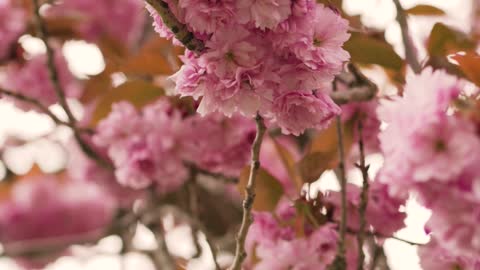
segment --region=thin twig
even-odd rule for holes
[[[67,122],[61,120],[54,114],[45,106],[36,99],[26,96],[17,92],[1,88],[0,89],[0,94],[11,97],[20,101],[31,104],[35,107],[40,111],[44,113],[51,118],[54,123],[58,125],[62,125],[66,126],[71,127],[71,124]]]
[[[46,26],[40,14],[40,5],[39,0],[32,0],[35,25],[37,29],[37,34],[44,44],[46,48],[47,56],[47,65],[50,79],[54,87],[54,90],[58,99],[59,103],[66,113],[68,118],[69,125],[72,129],[74,137],[82,150],[90,158],[98,162],[102,166],[113,170],[112,164],[97,154],[95,150],[83,139],[82,135],[76,125],[77,121],[70,109],[60,82],[58,72],[55,65],[55,59],[54,52],[48,42],[48,36]]]
[[[341,218],[339,226],[339,236],[337,248],[337,253],[335,259],[331,265],[330,265],[329,269],[334,270],[343,270],[347,269],[346,254],[345,242],[345,238],[347,230],[347,198],[346,187],[347,183],[345,169],[344,145],[343,141],[343,137],[342,124],[340,116],[337,116],[336,121],[338,143],[339,159],[339,164],[338,168],[339,174],[339,179],[341,199]]]
[[[243,202],[243,217],[241,226],[237,236],[235,256],[232,264],[228,270],[240,270],[243,262],[246,258],[245,243],[246,238],[249,228],[253,221],[253,217],[251,213],[255,197],[255,191],[256,179],[260,165],[259,157],[261,146],[266,128],[263,118],[257,113],[256,119],[257,133],[251,151],[252,152],[250,172],[248,182],[245,191],[245,198]]]
[[[198,201],[196,187],[196,182],[197,172],[194,168],[190,168],[190,173],[189,180],[187,184],[188,200],[189,206],[189,210],[192,217],[197,220],[199,214],[198,205]],[[195,226],[191,226],[191,234],[192,240],[194,244],[195,250],[196,251],[193,258],[197,258],[201,256],[202,252],[201,246],[199,242],[198,235],[199,229]]]
[[[151,7],[155,9],[158,14],[162,19],[163,23],[170,29],[178,40],[188,49],[192,51],[199,52],[203,51],[205,47],[202,41],[196,38],[193,33],[189,31],[186,25],[180,22],[170,10],[167,2],[160,0],[145,0]]]
[[[365,254],[363,250],[364,241],[366,225],[366,211],[368,204],[369,188],[369,184],[368,173],[369,167],[365,161],[365,155],[363,137],[363,126],[361,120],[359,120],[358,127],[359,144],[360,160],[360,164],[357,164],[357,166],[360,170],[362,174],[363,181],[362,192],[361,190],[359,209],[359,216],[360,220],[359,231],[357,235],[358,251],[359,253],[357,263],[357,270],[363,270],[364,268]]]
[[[345,71],[335,77],[335,80],[342,83],[348,85],[348,90],[344,90],[340,91],[337,90],[330,93],[330,96],[334,102],[340,105],[345,104],[352,102],[359,102],[373,100],[376,96],[378,91],[378,87],[367,77],[353,64],[349,62],[348,67],[348,71]]]
[[[66,100],[65,94],[63,90],[59,81],[59,77],[57,69],[56,69],[54,52],[52,48],[48,45],[48,38],[46,26],[40,14],[40,7],[39,0],[32,0],[33,6],[33,11],[35,23],[36,28],[38,37],[42,40],[46,47],[48,71],[50,80],[52,83],[60,105],[65,111],[71,124],[75,124],[76,120],[71,111]]]
[[[399,0],[393,0],[397,10],[397,20],[399,24],[401,29],[402,37],[405,49],[405,57],[412,70],[418,75],[421,71],[421,65],[417,57],[417,52],[410,35],[409,30],[409,26],[407,20],[407,15]]]

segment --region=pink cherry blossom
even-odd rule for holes
[[[0,44],[0,60],[1,60],[8,56],[11,52],[13,45],[25,29],[26,27],[26,15],[24,11],[20,8],[15,6],[12,0],[5,0],[0,2],[0,40],[2,41]]]
[[[181,112],[172,108],[168,101],[162,99],[142,109],[141,115],[130,103],[122,103],[114,105],[112,113],[99,124],[97,133],[93,141],[100,146],[108,148],[108,156],[113,162],[116,168],[115,174],[119,182],[123,185],[135,188],[144,188],[154,183],[160,193],[170,192],[181,186],[186,179],[187,173],[176,147],[181,126]],[[131,124],[125,126],[125,121]]]
[[[233,1],[231,0],[212,1],[208,0],[178,0],[178,6],[183,9],[185,16],[184,20],[187,21],[194,32],[211,34],[216,32],[219,29],[229,23],[233,15]]]
[[[35,55],[24,63],[13,63],[7,67],[6,76],[6,80],[3,86],[7,89],[37,100],[45,106],[50,106],[58,101],[54,86],[50,78],[47,66],[47,60],[46,55]],[[59,81],[66,97],[75,98],[81,94],[81,89],[78,83],[70,72],[66,61],[60,51],[55,51],[55,66],[59,76]],[[17,107],[23,110],[39,110],[30,104],[14,99],[13,101]]]
[[[456,256],[451,253],[451,250],[442,247],[438,239],[432,238],[429,243],[418,248],[418,254],[420,258],[420,263],[423,268],[424,269],[449,270],[453,269],[474,270],[480,270],[480,261],[474,257],[462,256]]]
[[[278,24],[285,20],[290,16],[291,12],[291,6],[292,4],[290,0],[240,0],[236,2],[238,21],[243,24],[251,22],[257,27],[263,30],[267,28],[267,29],[271,29],[275,28]]]
[[[184,123],[183,134],[184,134],[182,155],[186,161],[189,161],[201,168],[212,172],[225,174],[231,176],[239,176],[241,171],[248,163],[250,159],[250,149],[256,133],[253,121],[244,117],[237,115],[228,118],[219,113],[204,116],[196,115],[187,118]]]
[[[89,0],[65,0],[60,5],[56,6],[50,11],[52,16],[71,17],[80,21],[79,29],[86,39],[94,41],[107,37],[124,43],[130,46],[137,39],[142,31],[142,28],[145,21],[144,4],[142,1],[134,0],[99,1]]]
[[[70,182],[61,183],[53,176],[44,176],[33,179],[24,180],[15,185],[8,200],[0,204],[0,240],[7,252],[26,252],[43,249],[45,244],[54,242],[60,253],[72,244],[80,241],[95,240],[102,235],[114,216],[116,204],[110,197],[95,186],[77,182]],[[24,257],[24,263],[29,260]]]
[[[274,118],[276,122],[282,129],[285,134],[289,134],[298,135],[304,132],[308,128],[315,128],[322,129],[329,125],[333,118],[341,113],[341,109],[331,100],[329,96],[321,92],[313,93],[305,93],[294,91],[278,97],[274,100],[273,109]]]

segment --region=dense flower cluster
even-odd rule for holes
[[[287,270],[293,269],[300,270],[328,269],[326,268],[334,259],[336,250],[337,234],[334,225],[325,225],[315,230],[310,230],[302,237],[297,237],[294,226],[282,226],[282,224],[288,224],[288,219],[295,216],[281,216],[277,218],[270,213],[259,212],[254,215],[254,221],[247,238],[246,247],[249,254],[254,254],[258,261],[255,265],[247,269],[258,270],[270,269]]]
[[[154,183],[161,193],[173,191],[183,184],[187,179],[189,173],[187,163],[193,164],[202,169],[233,176],[238,176],[242,168],[247,164],[249,157],[249,150],[255,134],[255,127],[251,121],[239,116],[234,116],[227,118],[222,115],[214,114],[204,117],[197,115],[187,115],[180,109],[175,108],[167,99],[161,99],[156,102],[145,107],[139,113],[131,104],[124,102],[115,104],[110,115],[98,125],[98,132],[93,139],[97,145],[108,149],[108,155],[112,160],[116,168],[115,175],[121,184],[135,188],[144,188]]]
[[[349,54],[341,48],[349,36],[347,32],[348,24],[335,10],[310,0],[289,1],[250,0],[232,1],[181,0],[177,2],[167,1],[169,8],[179,21],[185,24],[195,37],[205,43],[206,49],[198,55],[187,50],[182,59],[185,65],[172,77],[176,84],[176,92],[183,96],[191,96],[201,101],[198,111],[203,114],[219,111],[227,115],[238,112],[246,116],[252,116],[258,111],[263,117],[282,128],[283,133],[298,135],[308,128],[325,128],[334,116],[340,114],[340,108],[329,98],[329,86],[334,76],[342,70],[343,63],[349,59]],[[173,34],[153,8],[149,7],[155,21],[156,30],[164,37],[172,38]]]
[[[453,258],[458,255],[475,258],[480,255],[480,232],[478,228],[480,199],[479,193],[480,175],[477,169],[480,159],[480,139],[472,122],[462,116],[452,105],[453,100],[461,98],[463,83],[441,71],[433,72],[428,68],[422,74],[408,78],[403,97],[394,99],[383,105],[379,110],[379,114],[388,125],[385,131],[380,134],[381,146],[385,156],[385,163],[378,178],[389,186],[391,194],[405,198],[409,191],[413,191],[424,205],[432,210],[432,215],[426,227],[435,237],[442,248],[450,251]]]
[[[48,107],[58,101],[56,92],[52,83],[47,66],[47,58],[46,54],[34,55],[31,59],[24,62],[12,63],[7,67],[6,74],[6,81],[1,85],[7,89],[37,100],[43,105]],[[55,52],[55,67],[58,73],[59,82],[66,96],[72,98],[78,97],[81,93],[81,88],[68,68],[66,60],[60,50]],[[13,101],[17,107],[26,110],[39,110],[35,106],[17,99],[5,97]]]
[[[80,241],[94,240],[102,235],[114,216],[116,204],[109,196],[94,186],[76,182],[62,182],[54,176],[43,176],[35,178],[26,179],[15,185],[8,200],[0,204],[0,240],[7,253],[21,251],[26,254],[30,251],[32,255],[45,249],[45,243],[57,243],[50,248],[56,248],[60,253],[71,244]],[[20,258],[25,262],[29,258]]]
[[[405,213],[400,212],[400,208],[404,203],[404,201],[393,197],[388,194],[387,186],[376,181],[371,183],[371,187],[369,193],[369,204],[366,213],[366,219],[368,224],[367,229],[385,236],[391,235],[395,232],[404,227]],[[348,212],[348,227],[357,232],[359,228],[360,217],[358,212],[358,208],[360,204],[360,195],[361,189],[357,185],[349,184],[347,188]],[[336,222],[340,221],[341,197],[339,192],[328,192],[323,200],[335,209],[333,218]]]
[[[95,41],[104,38],[114,39],[128,45],[138,39],[145,21],[144,6],[143,1],[139,0],[106,0],[102,1],[88,0],[64,0],[60,4],[53,7],[51,11],[50,15],[71,18],[78,22],[78,29],[86,40]]]
[[[0,1],[0,62],[9,55],[14,44],[25,29],[26,27],[26,14],[21,8],[15,7],[13,1],[9,0]]]

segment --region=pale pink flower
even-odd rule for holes
[[[106,193],[107,193],[118,202],[119,206],[126,207],[130,207],[134,201],[144,195],[142,192],[123,186],[118,183],[113,171],[110,170],[99,165],[97,161],[93,160],[87,156],[85,154],[80,148],[76,142],[72,141],[67,145],[68,154],[69,154],[68,158],[67,171],[68,175],[73,181],[84,182],[95,185],[102,189]],[[104,149],[96,148],[96,152],[106,159],[107,156]]]
[[[331,100],[329,96],[321,92],[311,93],[296,91],[292,91],[275,98],[273,105],[273,113],[275,121],[282,129],[282,133],[289,134],[298,135],[302,133],[308,128],[315,128],[322,129],[328,126],[333,118],[341,113],[341,109]]]
[[[37,100],[44,106],[49,106],[54,104],[58,101],[56,92],[52,83],[47,66],[47,55],[37,55],[23,63],[13,63],[7,67],[6,76],[6,80],[4,83],[4,87],[10,90]],[[60,50],[55,52],[55,66],[58,73],[59,82],[66,97],[73,98],[79,97],[81,93],[81,89],[78,83],[70,72],[66,61]],[[37,110],[39,109],[29,103],[23,102],[17,99],[12,99],[16,106],[23,110]]]
[[[120,184],[137,189],[146,187],[153,184],[160,194],[172,192],[181,186],[186,179],[188,173],[178,152],[177,145],[180,139],[182,113],[170,105],[167,99],[161,99],[143,109],[141,113],[136,111],[131,104],[125,103],[114,105],[112,113],[99,123],[94,140],[99,146],[107,148],[109,157],[113,162],[116,169],[115,174]]]
[[[236,4],[237,10],[237,20],[243,24],[251,22],[257,27],[263,30],[267,28],[268,29],[272,29],[280,23],[285,20],[290,16],[291,12],[291,6],[292,4],[290,0],[238,0]]]
[[[250,149],[256,133],[255,126],[252,120],[238,115],[235,115],[229,118],[219,113],[214,113],[206,116],[196,115],[187,118],[184,123],[182,153],[183,159],[190,162],[201,168],[212,172],[225,174],[231,176],[239,176],[241,171],[248,163],[250,159]]]
[[[114,217],[116,205],[110,197],[95,186],[77,182],[70,182],[60,183],[58,179],[53,176],[43,176],[38,178],[26,180],[16,184],[13,188],[11,196],[8,200],[0,204],[0,241],[7,252],[27,252],[33,250],[42,250],[46,244],[53,242],[61,248],[53,252],[50,259],[55,259],[55,254],[59,255],[72,244],[84,241],[92,241],[101,237]],[[28,262],[28,258],[23,258]]]
[[[222,27],[229,23],[234,15],[233,10],[233,0],[217,0],[213,1],[209,0],[178,0],[178,6],[183,9],[185,16],[184,20],[194,32],[210,34],[215,32]]]
[[[480,260],[476,259],[476,257],[470,257],[463,255],[458,256],[451,253],[453,251],[442,246],[440,241],[434,237],[432,237],[429,243],[418,247],[418,254],[420,258],[420,264],[422,268],[427,270],[431,269],[440,270],[450,270],[454,269],[471,270],[480,270]]]
[[[11,52],[13,45],[19,37],[26,29],[26,15],[24,11],[19,7],[15,6],[12,0],[4,0],[0,2],[0,61],[9,55]]]
[[[67,17],[71,17],[80,21],[79,31],[89,40],[96,41],[106,37],[130,45],[140,36],[145,20],[144,4],[143,1],[135,0],[96,1],[94,0],[65,0],[59,5],[55,6],[50,10],[50,14],[54,16]]]

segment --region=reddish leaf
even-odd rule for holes
[[[456,54],[455,56],[451,57],[458,62],[460,68],[468,79],[474,83],[478,86],[480,86],[480,56],[476,53],[471,51],[464,54]]]
[[[445,11],[434,6],[421,4],[419,5],[418,5],[406,10],[407,13],[412,15],[425,16],[440,16],[445,15]]]
[[[279,181],[273,176],[265,170],[263,168],[259,168],[258,173],[256,180],[256,184],[255,191],[256,195],[254,204],[253,209],[257,211],[270,211],[274,210],[278,202],[284,193],[283,188]],[[248,166],[241,173],[237,187],[239,191],[243,194],[243,193],[248,182],[250,167]]]

